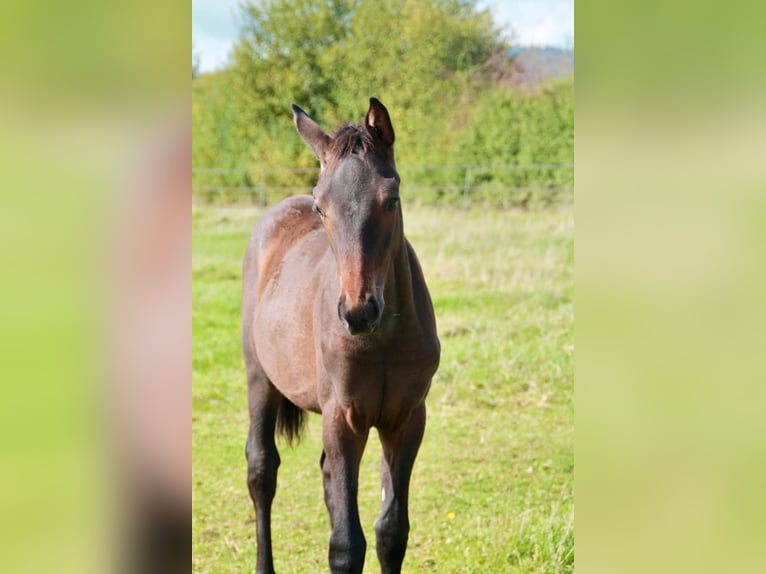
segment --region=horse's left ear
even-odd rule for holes
[[[314,154],[321,164],[323,169],[326,163],[325,154],[330,142],[330,137],[307,115],[305,111],[295,104],[292,104],[293,120],[297,130],[302,139],[310,146]]]
[[[365,118],[365,126],[370,133],[388,146],[392,146],[395,140],[395,136],[390,117],[386,108],[377,98],[370,97],[370,106]]]

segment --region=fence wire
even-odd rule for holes
[[[403,187],[413,203],[459,205],[467,207],[474,203],[509,206],[572,204],[574,169],[573,164],[533,164],[487,165],[471,164],[467,165],[425,166],[406,166],[398,168],[403,180]],[[193,183],[192,190],[194,199],[206,203],[249,203],[265,207],[295,194],[310,194],[319,172],[317,168],[210,168],[192,168]]]

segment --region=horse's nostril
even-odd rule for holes
[[[378,319],[380,312],[380,308],[377,299],[373,295],[369,295],[366,302],[365,307],[365,314],[369,321],[372,322],[376,321]]]
[[[381,304],[374,294],[370,294],[364,299],[364,303],[353,308],[347,308],[346,303],[347,299],[344,295],[339,298],[337,311],[339,317],[351,334],[369,334],[375,330],[381,318]]]

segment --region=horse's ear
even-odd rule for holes
[[[301,137],[311,148],[316,157],[324,167],[326,163],[325,158],[325,153],[330,141],[330,137],[320,128],[318,124],[307,115],[305,111],[295,104],[292,104],[293,120],[298,132]]]
[[[394,142],[395,138],[394,130],[387,109],[377,98],[370,97],[370,106],[365,118],[365,126],[370,133],[388,146],[392,146]]]

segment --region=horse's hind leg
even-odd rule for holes
[[[375,525],[376,539],[376,548],[382,574],[399,574],[406,551],[409,531],[408,506],[408,497],[410,478],[415,459],[423,436],[425,425],[425,407],[421,406],[414,411],[402,427],[394,431],[386,430],[379,430],[382,447],[381,483],[383,490],[383,511]]]
[[[275,429],[278,409],[282,397],[269,381],[259,366],[248,365],[248,400],[250,416],[250,428],[245,449],[248,466],[247,480],[249,492],[255,508],[257,536],[257,557],[256,574],[274,574],[271,537],[271,508],[277,485],[277,471],[280,463],[280,459],[275,442]]]

